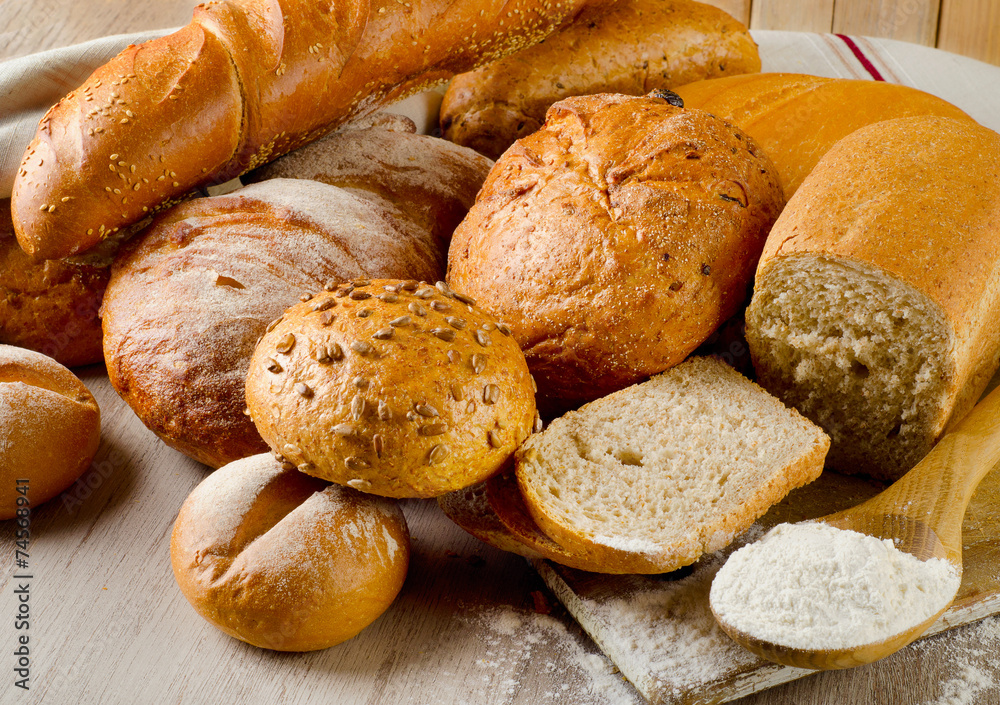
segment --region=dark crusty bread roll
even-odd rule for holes
[[[876,122],[905,116],[926,115],[971,119],[962,111],[944,100],[911,87],[879,81],[826,78],[801,74],[765,73],[711,79],[681,86],[676,91],[683,99],[687,107],[703,109],[733,122],[754,139],[774,162],[787,199],[791,196],[823,155],[839,140],[857,129]]]
[[[110,272],[111,258],[89,258],[85,262],[50,260],[35,263],[23,252],[15,238],[10,213],[10,199],[2,199],[0,203],[0,342],[38,351],[64,365],[77,366],[103,362],[101,322],[98,313]]]
[[[486,309],[510,326],[539,385],[539,404],[546,413],[603,396],[680,362],[744,301],[764,240],[783,203],[772,164],[741,131],[705,112],[674,107],[663,98],[605,94],[567,99],[552,106],[543,129],[517,142],[495,165],[468,216],[456,230],[449,252],[449,285],[478,299]]]
[[[414,281],[356,280],[291,307],[271,326],[254,351],[246,381],[247,404],[258,430],[274,451],[302,471],[366,492],[395,497],[434,497],[479,482],[499,470],[533,429],[536,417],[533,384],[523,356],[506,327],[440,282],[437,287]]]
[[[719,8],[690,0],[618,0],[609,8],[593,6],[584,9],[573,21],[542,42],[479,69],[454,77],[443,99],[440,120],[444,137],[496,159],[517,139],[536,131],[544,122],[546,109],[558,100],[571,96],[601,93],[645,94],[656,88],[665,89],[708,78],[759,71],[761,66],[756,46],[746,27]]]
[[[970,120],[923,116],[880,122],[853,132],[827,152],[790,200],[769,237],[756,275],[753,299],[747,311],[747,338],[760,384],[827,430],[832,440],[828,464],[839,471],[895,480],[911,468],[972,408],[998,367],[1000,318],[1000,135]]]
[[[448,237],[472,201],[490,163],[474,152],[434,138],[378,129],[337,132],[294,155],[296,160],[324,162],[323,154],[337,154],[337,170],[320,168],[335,186],[305,179],[272,179],[226,195],[187,202],[158,217],[152,226],[130,243],[116,261],[103,306],[105,350],[110,381],[146,425],[170,445],[214,467],[268,449],[244,412],[244,382],[249,358],[266,325],[307,291],[314,292],[330,281],[363,276],[416,277],[435,281],[443,273]],[[393,194],[383,194],[381,183],[393,184]],[[302,169],[305,176],[323,175]]]
[[[66,368],[45,355],[18,347],[0,345],[0,478],[0,520],[15,517],[18,508],[37,505],[54,497],[74,483],[89,466],[98,449],[100,441],[100,412],[94,397],[82,382]]]
[[[353,637],[385,611],[402,587],[408,567],[409,536],[404,516],[394,501],[366,495],[283,468],[269,455],[263,454],[237,461],[215,472],[196,487],[181,508],[172,533],[171,558],[174,575],[183,594],[202,617],[227,634],[259,647],[284,651],[306,651],[326,648]]]
[[[512,0],[500,4],[477,0],[337,0],[221,0],[196,6],[192,22],[175,33],[128,48],[96,72],[43,116],[13,185],[14,218],[20,243],[33,258],[56,258],[79,253],[199,186],[226,181],[317,138],[350,119],[542,39],[586,4],[586,0]]]

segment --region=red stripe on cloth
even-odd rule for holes
[[[840,34],[835,35],[843,41],[862,65],[872,77],[875,81],[884,81],[885,79],[850,36]]]

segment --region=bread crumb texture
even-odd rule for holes
[[[830,441],[820,429],[720,361],[710,358],[693,358],[661,375],[593,403],[554,421],[545,431],[530,438],[517,453],[517,478],[531,514],[543,530],[562,545],[584,555],[603,556],[608,572],[667,572],[695,561],[702,553],[718,550],[732,541],[787,492],[818,477]]]

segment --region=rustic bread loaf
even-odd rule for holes
[[[101,322],[98,313],[105,288],[110,275],[111,259],[89,258],[84,263],[48,259],[36,264],[22,251],[14,235],[9,198],[0,201],[0,342],[37,351],[64,365],[75,366],[103,362]]]
[[[171,538],[171,561],[176,582],[187,599],[203,618],[225,633],[259,647],[283,651],[307,651],[326,648],[355,636],[386,610],[402,587],[408,568],[409,536],[405,519],[399,507],[389,499],[369,496],[283,468],[269,455],[263,454],[239,460],[215,472],[198,485],[181,507]]]
[[[708,79],[676,88],[687,107],[703,109],[733,122],[751,136],[774,163],[787,200],[792,195],[819,160],[837,141],[859,128],[880,121],[904,116],[928,115],[970,119],[962,110],[939,98],[908,86],[877,81],[823,78],[809,75],[778,73],[766,73]]]
[[[54,497],[74,483],[89,466],[100,445],[100,411],[92,394],[72,372],[45,355],[17,347],[0,344],[0,482],[0,520],[15,517],[19,508],[36,506]]]
[[[539,403],[545,414],[606,395],[680,362],[743,303],[768,230],[782,207],[781,191],[769,161],[743,133],[706,112],[673,107],[666,98],[605,95],[569,98],[552,106],[543,129],[519,141],[496,163],[467,217],[456,230],[449,252],[449,284],[479,300],[484,308],[510,326],[539,385]]]
[[[146,425],[170,445],[213,467],[268,449],[244,412],[244,384],[249,358],[266,325],[301,296],[340,279],[365,276],[416,277],[435,281],[443,274],[448,235],[461,218],[489,169],[488,159],[442,140],[380,129],[340,131],[302,150],[294,159],[323,161],[322,153],[341,154],[336,186],[303,179],[272,179],[223,196],[189,201],[158,217],[150,228],[129,243],[116,262],[103,306],[105,352],[111,383]],[[393,183],[394,196],[383,198],[379,183]]]
[[[226,181],[317,138],[350,119],[542,39],[585,6],[587,0],[512,0],[498,5],[477,0],[411,0],[404,2],[281,0],[222,0],[196,6],[191,24],[174,33],[127,49],[97,71],[43,116],[13,185],[14,220],[20,245],[35,259],[64,257],[84,250],[199,187]]]
[[[671,571],[695,561],[702,554],[724,547],[788,492],[820,475],[830,439],[817,427],[724,364],[712,358],[693,358],[650,380],[591,403],[552,422],[543,432],[532,436],[516,453],[516,477],[530,515],[541,529],[572,556],[584,556],[606,573],[655,573]]]
[[[440,121],[443,137],[496,159],[516,140],[537,130],[544,122],[546,110],[557,101],[571,96],[601,93],[645,94],[654,89],[666,89],[712,77],[760,71],[760,61],[756,46],[746,27],[719,8],[690,0],[617,0],[611,7],[593,6],[583,9],[573,21],[543,41],[470,73],[460,74],[452,80],[441,104]]]
[[[523,357],[508,329],[441,282],[436,287],[410,280],[359,280],[322,292],[287,310],[268,330],[253,353],[246,382],[246,403],[261,435],[278,455],[304,472],[366,492],[395,497],[433,497],[480,482],[499,470],[532,430],[536,418],[533,383]]]
[[[760,384],[824,428],[833,439],[828,464],[846,473],[865,473],[887,480],[898,478],[923,457],[942,434],[971,408],[998,366],[1000,314],[1000,135],[971,121],[927,116],[891,120],[860,129],[839,142],[824,156],[793,197],[771,233],[756,276],[754,296],[747,313],[747,337]]]

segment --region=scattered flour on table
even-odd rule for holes
[[[640,705],[645,702],[607,657],[587,650],[587,638],[570,633],[565,624],[552,616],[518,609],[507,605],[474,612],[467,616],[486,632],[487,656],[476,664],[486,671],[483,678],[493,682],[491,670],[506,670],[511,664],[507,662],[514,659],[526,664],[544,654],[558,653],[562,658],[557,661],[551,660],[541,667],[544,672],[553,673],[558,669],[564,669],[559,676],[560,685],[551,687],[539,695],[542,703],[572,702],[576,705]],[[518,680],[507,678],[495,684],[512,696],[521,685]]]
[[[929,640],[915,643],[910,648],[921,650],[935,649],[935,653],[940,653],[940,644],[945,644],[944,654],[947,658],[947,662],[938,666],[942,672],[941,688],[937,698],[925,701],[917,705],[991,705],[1000,701],[1000,671],[997,657],[1000,652],[1000,616],[993,616],[944,634],[936,636]]]
[[[944,559],[921,560],[896,548],[891,540],[884,540],[820,523],[810,522],[799,524],[781,524],[770,531],[761,541],[744,547],[732,555],[713,581],[710,597],[712,607],[728,624],[755,637],[794,648],[845,648],[878,642],[923,622],[945,607],[956,594],[961,580],[960,572]]]

